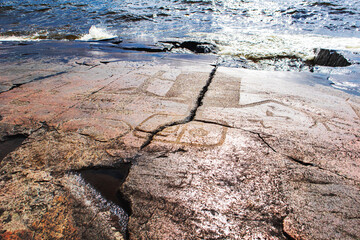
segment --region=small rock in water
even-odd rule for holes
[[[119,43],[124,42],[122,41],[124,40],[119,37],[113,37],[115,38],[110,38],[98,40],[100,42],[108,42],[114,44],[121,44]]]
[[[182,48],[187,49],[195,53],[217,53],[218,51],[218,47],[215,45],[211,43],[204,42],[190,41],[185,41],[181,43],[180,42],[172,41],[161,41],[158,43],[160,43],[169,51],[170,51],[175,48]]]
[[[328,66],[333,67],[339,67],[350,66],[351,64],[345,57],[334,50],[322,49],[315,49],[315,54],[316,56],[314,60],[314,65]]]
[[[204,42],[190,41],[186,41],[182,43],[181,42],[180,47],[188,49],[193,52],[198,53],[216,53],[218,50],[217,46],[213,44]]]
[[[135,51],[152,52],[165,52],[165,49],[161,47],[154,45],[150,45],[138,43],[122,43],[124,44],[120,44],[119,47],[125,50]]]

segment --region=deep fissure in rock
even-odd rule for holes
[[[97,190],[105,199],[114,203],[120,207],[130,216],[132,212],[130,202],[125,198],[123,194],[120,190],[121,185],[124,183],[129,173],[131,167],[131,163],[123,163],[117,167],[110,168],[104,167],[96,167],[82,170],[78,171],[80,175],[83,179]]]
[[[10,153],[18,148],[23,142],[27,137],[27,135],[21,134],[16,134],[18,135],[9,136],[5,137],[5,139],[4,141],[0,141],[0,162]]]
[[[262,137],[260,133],[256,133],[263,143],[269,147],[273,152],[278,152],[263,138],[265,137]]]
[[[204,85],[197,98],[195,105],[190,111],[189,115],[182,120],[177,121],[166,124],[158,127],[158,128],[151,132],[148,138],[143,144],[141,147],[141,149],[145,148],[147,146],[151,143],[153,139],[156,135],[157,134],[166,128],[169,127],[188,123],[194,120],[195,117],[198,109],[203,104],[203,100],[208,89],[216,73],[216,71],[218,67],[217,63],[211,72],[207,81],[205,85]]]
[[[301,160],[291,156],[287,156],[289,159],[295,162],[304,166],[315,166],[315,164],[311,163],[305,162]]]
[[[128,218],[132,213],[131,203],[124,195],[121,191],[121,185],[125,182],[130,170],[131,166],[131,162],[127,163],[119,163],[112,167],[97,166],[76,171],[84,181],[92,186],[110,205],[105,205],[106,209],[111,208],[111,204],[115,204],[122,209],[123,213],[119,212],[116,209],[112,211],[110,209],[110,222],[111,226],[120,231],[124,238],[125,239],[129,239],[129,234],[127,226],[128,222]]]
[[[223,127],[237,129],[241,129],[239,128],[238,128],[231,126],[230,125],[226,123],[222,123],[214,121],[209,120],[198,119],[194,120],[194,121],[202,123],[209,124],[217,125]]]
[[[196,115],[198,108],[203,105],[203,100],[208,89],[216,73],[218,66],[219,65],[215,65],[209,76],[209,77],[206,83],[198,95],[196,103],[194,107],[190,112],[189,116],[186,118],[187,122],[193,121]]]

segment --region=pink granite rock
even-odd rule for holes
[[[214,58],[195,57],[191,60],[174,55],[140,61],[124,61],[131,56],[123,55],[124,59],[110,60],[103,63],[98,59],[80,58],[66,64],[25,62],[21,65],[1,65],[0,78],[0,139],[5,140],[10,136],[22,135],[27,137],[20,147],[6,156],[0,164],[0,221],[0,238],[9,239],[25,238],[46,239],[235,239],[360,239],[359,169],[360,165],[360,98],[319,84],[319,76],[309,73],[294,73],[254,71],[213,66]],[[111,191],[119,200],[120,206],[101,195],[101,188],[87,183],[78,170],[112,169]],[[124,184],[118,186],[115,173],[131,162],[132,166]],[[106,186],[107,178],[103,176],[92,180]],[[141,60],[141,54],[136,54],[135,59]]]

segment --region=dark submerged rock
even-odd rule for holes
[[[168,44],[172,47],[167,47],[168,51],[170,51],[175,48],[182,48],[187,49],[195,53],[217,53],[218,51],[218,47],[215,45],[211,43],[206,42],[190,41],[179,42],[173,41],[160,41],[161,44]]]
[[[165,49],[161,47],[153,45],[149,45],[138,43],[123,43],[119,45],[119,47],[125,50],[134,51],[153,52],[165,52]]]
[[[334,50],[322,49],[314,49],[316,56],[314,60],[314,65],[328,66],[333,67],[341,67],[350,66],[351,64],[345,57]]]
[[[123,39],[122,39],[118,37],[114,37],[114,38],[105,39],[97,40],[99,42],[108,42],[114,44],[119,44],[123,42]]]
[[[181,48],[185,48],[193,52],[198,53],[216,53],[218,50],[217,46],[213,44],[204,42],[190,41],[186,41],[180,44],[180,46]]]

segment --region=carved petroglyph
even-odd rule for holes
[[[297,122],[310,129],[322,124],[327,131],[331,131],[331,129],[327,123],[332,119],[324,117],[298,107],[296,107],[278,100],[271,92],[258,92],[253,89],[251,90],[244,86],[241,78],[228,77],[224,77],[219,81],[215,81],[216,85],[215,88],[217,93],[222,93],[224,97],[229,99],[222,99],[223,102],[231,102],[235,99],[238,100],[237,104],[230,104],[232,108],[242,109],[250,115],[258,115],[258,119],[256,116],[246,119],[251,122],[258,122],[263,128],[271,128],[271,121],[283,121],[284,123]],[[207,101],[207,105],[213,107],[217,107],[221,105],[218,100],[220,100],[216,93],[212,93],[211,100]],[[232,86],[238,86],[237,90],[229,90],[223,82],[225,78],[230,82]]]
[[[165,113],[156,113],[158,114],[154,114],[148,117],[139,124],[135,129],[136,130],[144,132],[149,132],[154,131],[157,127],[168,123],[171,122],[179,121],[185,118],[187,116],[181,115],[172,115]]]
[[[261,115],[261,119],[248,119],[248,121],[255,122],[259,122],[262,127],[267,128],[271,128],[271,121],[275,120],[280,121],[287,123],[294,122],[300,122],[301,124],[305,124],[308,128],[312,128],[316,126],[318,122],[323,123],[324,121],[313,114],[302,109],[292,106],[281,101],[276,99],[268,99],[273,97],[270,92],[252,92],[248,89],[243,89],[244,85],[241,81],[241,79],[237,79],[240,83],[239,92],[239,100],[237,108],[243,109],[250,108],[254,112]],[[325,127],[328,131],[326,124],[324,124]]]
[[[175,81],[180,74],[181,74],[181,70],[180,69],[172,68],[170,69],[163,74],[162,75],[161,79],[166,80]]]
[[[122,137],[128,133],[132,130],[132,126],[124,121],[112,119],[107,119],[85,118],[80,119],[72,119],[61,124],[60,129],[64,131],[70,131],[77,132],[82,135],[86,135],[99,141],[108,141],[112,139]]]
[[[143,84],[147,77],[134,73],[130,73],[116,79],[116,80],[112,82],[101,90],[101,93],[106,94],[121,94],[125,92],[133,91],[137,89]]]
[[[208,73],[195,73],[197,74],[191,73],[182,73],[177,76],[177,79],[169,90],[165,96],[169,100],[182,103],[182,102],[187,103],[194,100],[194,96],[197,96],[201,90],[201,89],[205,83],[205,81],[204,80],[208,78]],[[202,85],[202,81],[204,81],[203,83]]]
[[[99,141],[107,141],[113,138],[123,136],[133,129],[128,122],[137,125],[139,120],[147,114],[138,115],[138,111],[149,114],[153,114],[159,111],[163,111],[167,112],[168,107],[176,106],[178,111],[182,112],[185,105],[178,106],[171,103],[177,101],[164,101],[168,98],[162,99],[172,87],[175,81],[165,79],[164,75],[166,71],[154,71],[149,76],[138,71],[134,71],[117,78],[109,83],[104,87],[90,95],[83,94],[80,101],[77,105],[72,107],[72,110],[61,113],[62,117],[60,124],[63,130],[68,130],[75,131],[81,134],[90,136]],[[109,125],[110,129],[103,129],[99,121],[90,118],[102,117],[109,118],[113,118],[120,119],[120,123],[107,119],[103,121],[111,121],[103,125]],[[173,79],[177,77],[181,72],[176,71],[174,74],[167,76]],[[161,119],[156,119],[157,124],[163,124],[166,122],[161,122]],[[171,120],[166,117],[166,121],[174,121],[173,116]],[[164,130],[159,136],[167,133]],[[102,132],[95,129],[100,129],[104,130]],[[181,120],[185,117],[181,115]],[[148,120],[147,118],[143,122]]]
[[[184,124],[168,127],[162,131],[157,134],[153,139],[155,141],[170,143],[180,144],[185,145],[209,147],[218,146],[223,144],[225,140],[227,132],[227,127],[212,124],[208,124],[201,122],[190,122]],[[150,132],[158,127],[163,123],[181,119],[185,116],[170,115],[162,114],[154,114],[148,118],[143,121],[140,125],[135,128],[134,135],[140,138],[146,138]]]
[[[178,75],[167,75],[163,76],[166,72],[160,70],[151,75],[145,74],[140,73],[142,72],[135,71],[128,74],[119,78],[101,91],[102,94],[138,94],[142,92],[151,96],[157,96],[164,97],[171,88],[174,83],[173,77]]]
[[[161,70],[151,75],[140,74],[136,74],[144,79],[144,80],[141,85],[140,84],[137,88],[137,92],[143,92],[150,95],[151,96],[157,96],[164,97],[171,88],[173,86],[174,82],[173,77],[175,76],[169,75],[170,79],[167,79],[167,78],[163,76],[166,72]]]
[[[323,116],[320,117],[317,115],[308,111],[303,110],[303,109],[286,104],[276,100],[263,100],[258,102],[254,102],[242,105],[239,105],[239,108],[252,108],[257,107],[263,105],[267,105],[268,109],[266,110],[264,115],[262,119],[257,120],[264,126],[268,124],[263,123],[267,120],[274,118],[278,119],[282,118],[286,122],[295,122],[293,121],[301,122],[301,124],[305,124],[310,129],[315,127],[319,124],[323,125],[327,131],[332,131],[328,124],[331,118],[327,118]],[[277,110],[273,111],[269,110],[275,107],[271,105],[278,105]],[[281,114],[285,108],[288,116]],[[301,117],[304,121],[299,121]],[[250,120],[248,121],[254,121],[254,119]]]
[[[159,96],[165,96],[169,90],[170,90],[174,83],[173,81],[162,80],[158,79],[153,79],[146,89],[148,93],[149,92]]]
[[[189,145],[196,146],[219,146],[223,144],[225,140],[228,128],[221,126],[207,124],[195,122],[191,122],[186,124],[179,137],[179,143],[185,143]]]
[[[253,122],[258,123],[264,128],[271,128],[271,126],[267,126],[265,125],[263,120],[255,119],[246,119],[250,122]]]
[[[165,73],[163,71],[159,71],[154,74],[149,76],[143,75],[145,77],[145,81],[138,87],[138,91],[139,90],[143,92],[147,92],[147,90],[152,83],[153,80],[158,79]]]

